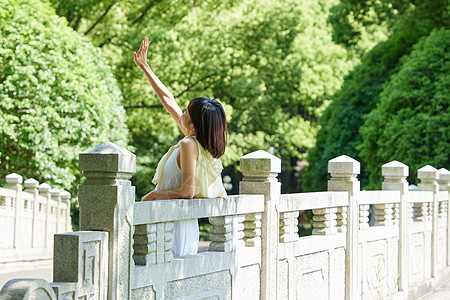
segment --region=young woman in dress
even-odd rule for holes
[[[143,71],[162,104],[177,123],[185,136],[164,155],[158,165],[157,170],[152,182],[157,184],[156,189],[143,196],[142,201],[176,199],[209,198],[226,197],[226,193],[222,183],[221,172],[223,168],[220,158],[224,153],[226,145],[227,131],[226,117],[222,106],[218,101],[204,97],[193,98],[183,111],[176,102],[172,94],[156,76],[147,63],[147,53],[150,42],[146,36],[138,51],[133,53],[135,62]],[[174,225],[172,251],[175,257],[198,253],[199,230],[197,218],[190,220],[176,221]]]

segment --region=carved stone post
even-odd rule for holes
[[[446,192],[448,193],[447,198],[448,199],[447,204],[447,266],[450,266],[450,171],[444,168],[442,168],[438,170],[438,177],[439,191],[442,192]]]
[[[135,189],[129,180],[135,170],[136,165],[135,155],[128,151],[110,142],[106,142],[80,153],[79,169],[82,170],[86,179],[79,189],[80,215],[80,230],[89,231],[107,231],[109,235],[108,289],[108,299],[127,299],[131,298],[130,287],[130,276],[132,264],[133,210],[135,198]]]
[[[261,299],[276,299],[277,295],[278,244],[279,240],[279,215],[277,209],[281,191],[281,186],[277,179],[277,175],[281,172],[281,160],[278,158],[264,151],[260,150],[241,157],[240,164],[241,170],[244,176],[243,180],[240,183],[240,194],[261,194],[265,195],[265,210],[262,215],[261,260]]]
[[[436,181],[437,177],[437,169],[429,165],[423,167],[418,170],[418,177],[421,181],[418,186],[421,191],[433,191],[433,203],[431,203],[432,219],[432,257],[431,274],[433,278],[437,276],[437,257],[438,237],[437,233],[438,229],[438,200],[437,195],[439,187]]]
[[[38,190],[39,183],[37,180],[33,179],[29,179],[24,182],[25,187],[24,191],[34,195],[33,199],[32,208],[33,212],[32,239],[31,243],[33,249],[34,248],[38,247],[38,238],[37,240],[38,232],[38,221],[37,214],[39,209],[38,198],[39,191]]]
[[[408,292],[408,279],[409,277],[408,272],[409,268],[408,245],[409,245],[407,232],[408,212],[408,205],[406,196],[408,189],[408,183],[406,179],[409,174],[409,167],[401,162],[396,161],[392,161],[382,166],[382,175],[385,179],[382,183],[382,190],[400,190],[399,220],[399,280],[398,282],[400,291]]]
[[[15,191],[15,195],[14,200],[15,215],[14,224],[14,237],[13,248],[19,248],[21,243],[22,229],[23,231],[22,224],[22,215],[24,208],[23,199],[21,195],[22,191],[22,187],[23,177],[15,173],[6,176],[7,188]]]
[[[360,286],[358,278],[358,243],[359,217],[359,206],[355,194],[360,191],[360,183],[357,178],[357,176],[360,172],[360,163],[352,158],[345,155],[343,155],[333,159],[328,162],[328,172],[331,173],[331,178],[328,182],[328,191],[349,191],[349,205],[347,211],[347,232],[346,255],[346,266],[345,279],[346,285],[345,289],[346,299],[358,299],[361,295],[360,290]]]

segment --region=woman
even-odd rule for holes
[[[177,123],[185,136],[165,154],[159,163],[153,182],[157,185],[154,191],[150,192],[143,197],[142,201],[174,199],[206,198],[227,197],[220,174],[223,168],[220,159],[224,153],[226,145],[227,127],[225,113],[220,103],[215,100],[204,97],[193,98],[186,109],[181,110],[171,93],[157,77],[146,62],[149,40],[145,37],[138,52],[134,52],[134,61],[143,71],[162,104]],[[191,220],[176,221],[174,225],[172,253],[176,257],[197,253],[199,237],[198,222],[195,218]]]

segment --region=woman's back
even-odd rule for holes
[[[213,198],[218,197],[226,197],[226,193],[223,186],[220,174],[222,167],[220,159],[215,159],[206,151],[194,137],[191,137],[196,141],[199,152],[196,173],[196,184],[194,197],[202,198],[207,197]],[[196,254],[198,250],[199,238],[199,228],[197,219],[189,219],[191,220],[174,221],[172,253],[175,257]],[[165,156],[161,159],[153,182],[157,182],[156,190],[162,191],[175,189],[181,187],[181,170],[178,164],[177,159],[180,148],[179,143],[169,149]]]

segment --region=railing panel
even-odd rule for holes
[[[391,190],[393,191],[386,190],[382,190],[384,191],[362,191],[358,193],[357,192],[358,202],[359,205],[382,204],[388,204],[399,203],[400,201],[400,191]]]
[[[220,198],[202,198],[186,199],[164,200],[137,202],[134,205],[134,225],[149,224],[154,223],[201,218],[253,213],[264,211],[264,195],[239,195],[237,196],[230,196],[226,199]]]
[[[348,206],[348,192],[315,192],[311,193],[306,193],[284,194],[280,196],[279,207],[279,212],[284,212],[306,210],[339,207],[344,206]]]
[[[407,201],[409,203],[422,203],[433,202],[433,195],[434,195],[432,191],[409,191],[406,193]]]

